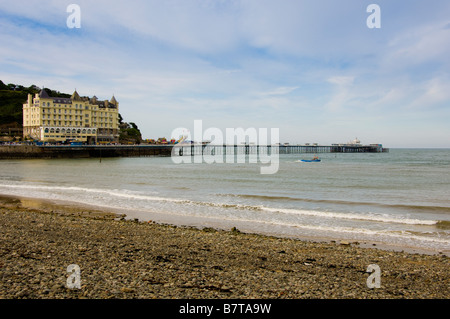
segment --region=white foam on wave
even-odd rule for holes
[[[288,209],[262,207],[261,210],[268,211],[274,213],[278,213],[291,214],[313,216],[317,217],[334,218],[343,219],[358,220],[362,220],[380,222],[395,223],[415,225],[434,225],[438,223],[438,221],[432,220],[424,220],[404,218],[382,215],[374,215],[347,213],[329,212],[308,210]]]
[[[360,220],[417,225],[435,225],[437,221],[401,218],[379,215],[370,215],[291,209],[271,208],[267,207],[238,204],[214,203],[139,194],[129,190],[87,188],[74,186],[18,185],[0,184],[0,185],[8,194],[42,198],[43,194],[48,198],[73,201],[74,193],[102,194],[102,200],[82,197],[84,202],[104,207],[135,210],[144,212],[152,207],[134,207],[128,203],[120,201],[116,202],[111,201],[111,197],[121,198],[133,200],[166,202],[178,204],[187,204],[197,206],[208,206],[218,208],[242,210],[263,211],[273,213],[304,215],[325,218]],[[213,219],[218,221],[253,224],[264,224],[270,227],[285,227],[296,228],[315,233],[351,234],[357,237],[363,236],[393,238],[404,240],[409,240],[450,245],[450,241],[444,238],[425,236],[418,236],[404,231],[400,232],[389,230],[375,230],[364,228],[307,224],[291,222],[285,222],[274,220],[262,220],[268,216],[258,216],[261,218],[250,219],[238,214],[214,215],[196,210],[192,211],[183,211],[168,209],[163,214],[174,215],[194,216],[209,219]],[[16,192],[7,191],[12,189],[16,190]],[[37,192],[29,192],[33,189]],[[78,202],[80,197],[77,197]]]
[[[10,185],[0,184],[0,187],[20,189],[29,190],[33,189],[39,191],[57,191],[70,192],[77,191],[75,192],[95,193],[108,195],[118,197],[132,199],[148,200],[159,201],[182,202],[186,202],[186,200],[163,197],[144,195],[133,193],[129,191],[123,190],[118,190],[85,188],[73,186],[66,187],[64,186],[54,186],[32,185]]]
[[[187,199],[174,198],[139,194],[128,190],[88,188],[73,186],[57,186],[35,185],[19,184],[21,185],[9,184],[0,184],[0,187],[8,189],[13,188],[19,190],[35,190],[40,193],[43,191],[54,197],[54,191],[61,191],[65,193],[81,192],[91,194],[102,194],[118,198],[122,198],[131,200],[154,201],[167,202],[205,206],[229,209],[250,210],[258,210],[272,213],[276,213],[326,218],[330,218],[352,220],[360,220],[378,222],[393,223],[413,225],[436,225],[439,221],[433,220],[412,219],[394,216],[370,214],[366,214],[344,213],[297,209],[277,208],[240,204],[219,203],[195,201]],[[26,191],[23,196],[32,195]]]

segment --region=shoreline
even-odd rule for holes
[[[245,233],[236,229],[227,231],[210,228],[200,228],[138,221],[104,210],[91,209],[87,206],[56,203],[48,201],[1,196],[0,213],[0,277],[0,298],[9,299],[30,298],[59,299],[72,298],[107,299],[150,298],[189,299],[283,298],[290,299],[319,298],[324,299],[333,298],[405,298],[446,299],[450,297],[448,289],[450,284],[449,259],[444,255],[430,255],[360,247],[360,245],[313,241]],[[67,266],[77,263],[81,269],[81,289],[66,288]],[[380,265],[381,273],[381,288],[368,288],[367,283],[368,276],[367,267],[372,264]]]
[[[130,210],[116,209],[112,207],[105,207],[82,203],[62,200],[54,200],[29,197],[0,194],[0,208],[10,204],[10,207],[19,207],[36,209],[49,212],[57,211],[62,212],[71,212],[75,214],[83,214],[88,211],[90,216],[100,216],[107,215],[129,220],[138,220],[141,222],[150,222],[178,227],[189,227],[197,229],[210,228],[220,231],[227,231],[237,226],[231,222],[225,227],[226,223],[215,223],[208,219],[190,216],[188,217],[180,215],[168,216],[163,213],[156,212],[150,213],[145,213],[152,218],[142,218],[142,214],[138,211]],[[261,231],[257,232],[245,229],[238,225],[238,229],[246,233],[270,237],[291,239],[319,243],[334,243],[348,245],[356,245],[362,248],[371,249],[378,249],[388,251],[405,252],[414,254],[437,255],[444,255],[450,258],[450,250],[440,250],[428,248],[404,246],[371,240],[350,240],[345,238],[333,237],[315,237],[303,235],[299,236],[284,235]]]

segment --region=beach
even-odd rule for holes
[[[445,299],[450,297],[449,258],[443,254],[422,254],[365,247],[355,242],[336,241],[318,242],[245,233],[237,229],[223,230],[170,225],[131,219],[103,210],[94,210],[87,207],[61,204],[10,197],[3,197],[0,206],[0,298],[7,299],[108,299],[112,298],[121,299],[236,299],[259,298],[268,299],[343,298],[347,299],[384,298]],[[80,288],[70,288],[67,281],[70,274],[66,268],[74,263],[80,267]],[[378,265],[380,270],[380,288],[369,288],[369,265]]]
[[[450,155],[449,150],[405,150],[393,149],[389,153],[321,154],[321,163],[301,163],[298,154],[281,154],[278,174],[261,175],[259,166],[251,163],[176,164],[168,157],[105,158],[101,161],[95,158],[77,159],[53,159],[3,160],[0,175],[0,193],[8,196],[27,197],[92,206],[120,214],[126,214],[129,218],[181,226],[206,227],[225,230],[235,227],[244,232],[279,237],[319,239],[365,243],[390,246],[399,250],[450,254],[450,208],[448,174]],[[430,156],[439,159],[429,165],[428,160]]]

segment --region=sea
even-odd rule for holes
[[[301,159],[310,159],[313,154],[279,154],[279,170],[274,174],[261,174],[261,164],[248,161],[241,163],[178,163],[171,157],[59,159],[0,160],[0,194],[87,205],[123,214],[130,218],[155,222],[230,230],[233,226],[240,231],[274,236],[316,240],[331,240],[381,246],[386,245],[403,249],[415,249],[448,254],[450,250],[450,149],[390,149],[389,153],[320,153],[321,162],[301,162]]]

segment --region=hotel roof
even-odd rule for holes
[[[72,104],[74,100],[75,101],[89,101],[89,104],[98,106],[101,108],[106,108],[104,107],[113,108],[117,108],[118,103],[114,96],[114,94],[110,102],[106,100],[104,101],[98,100],[96,96],[94,94],[93,98],[85,97],[80,97],[80,96],[76,90],[74,92],[70,98],[58,97],[50,97],[47,92],[43,89],[42,89],[39,94],[39,98],[48,99],[53,99],[53,103],[68,104]]]

